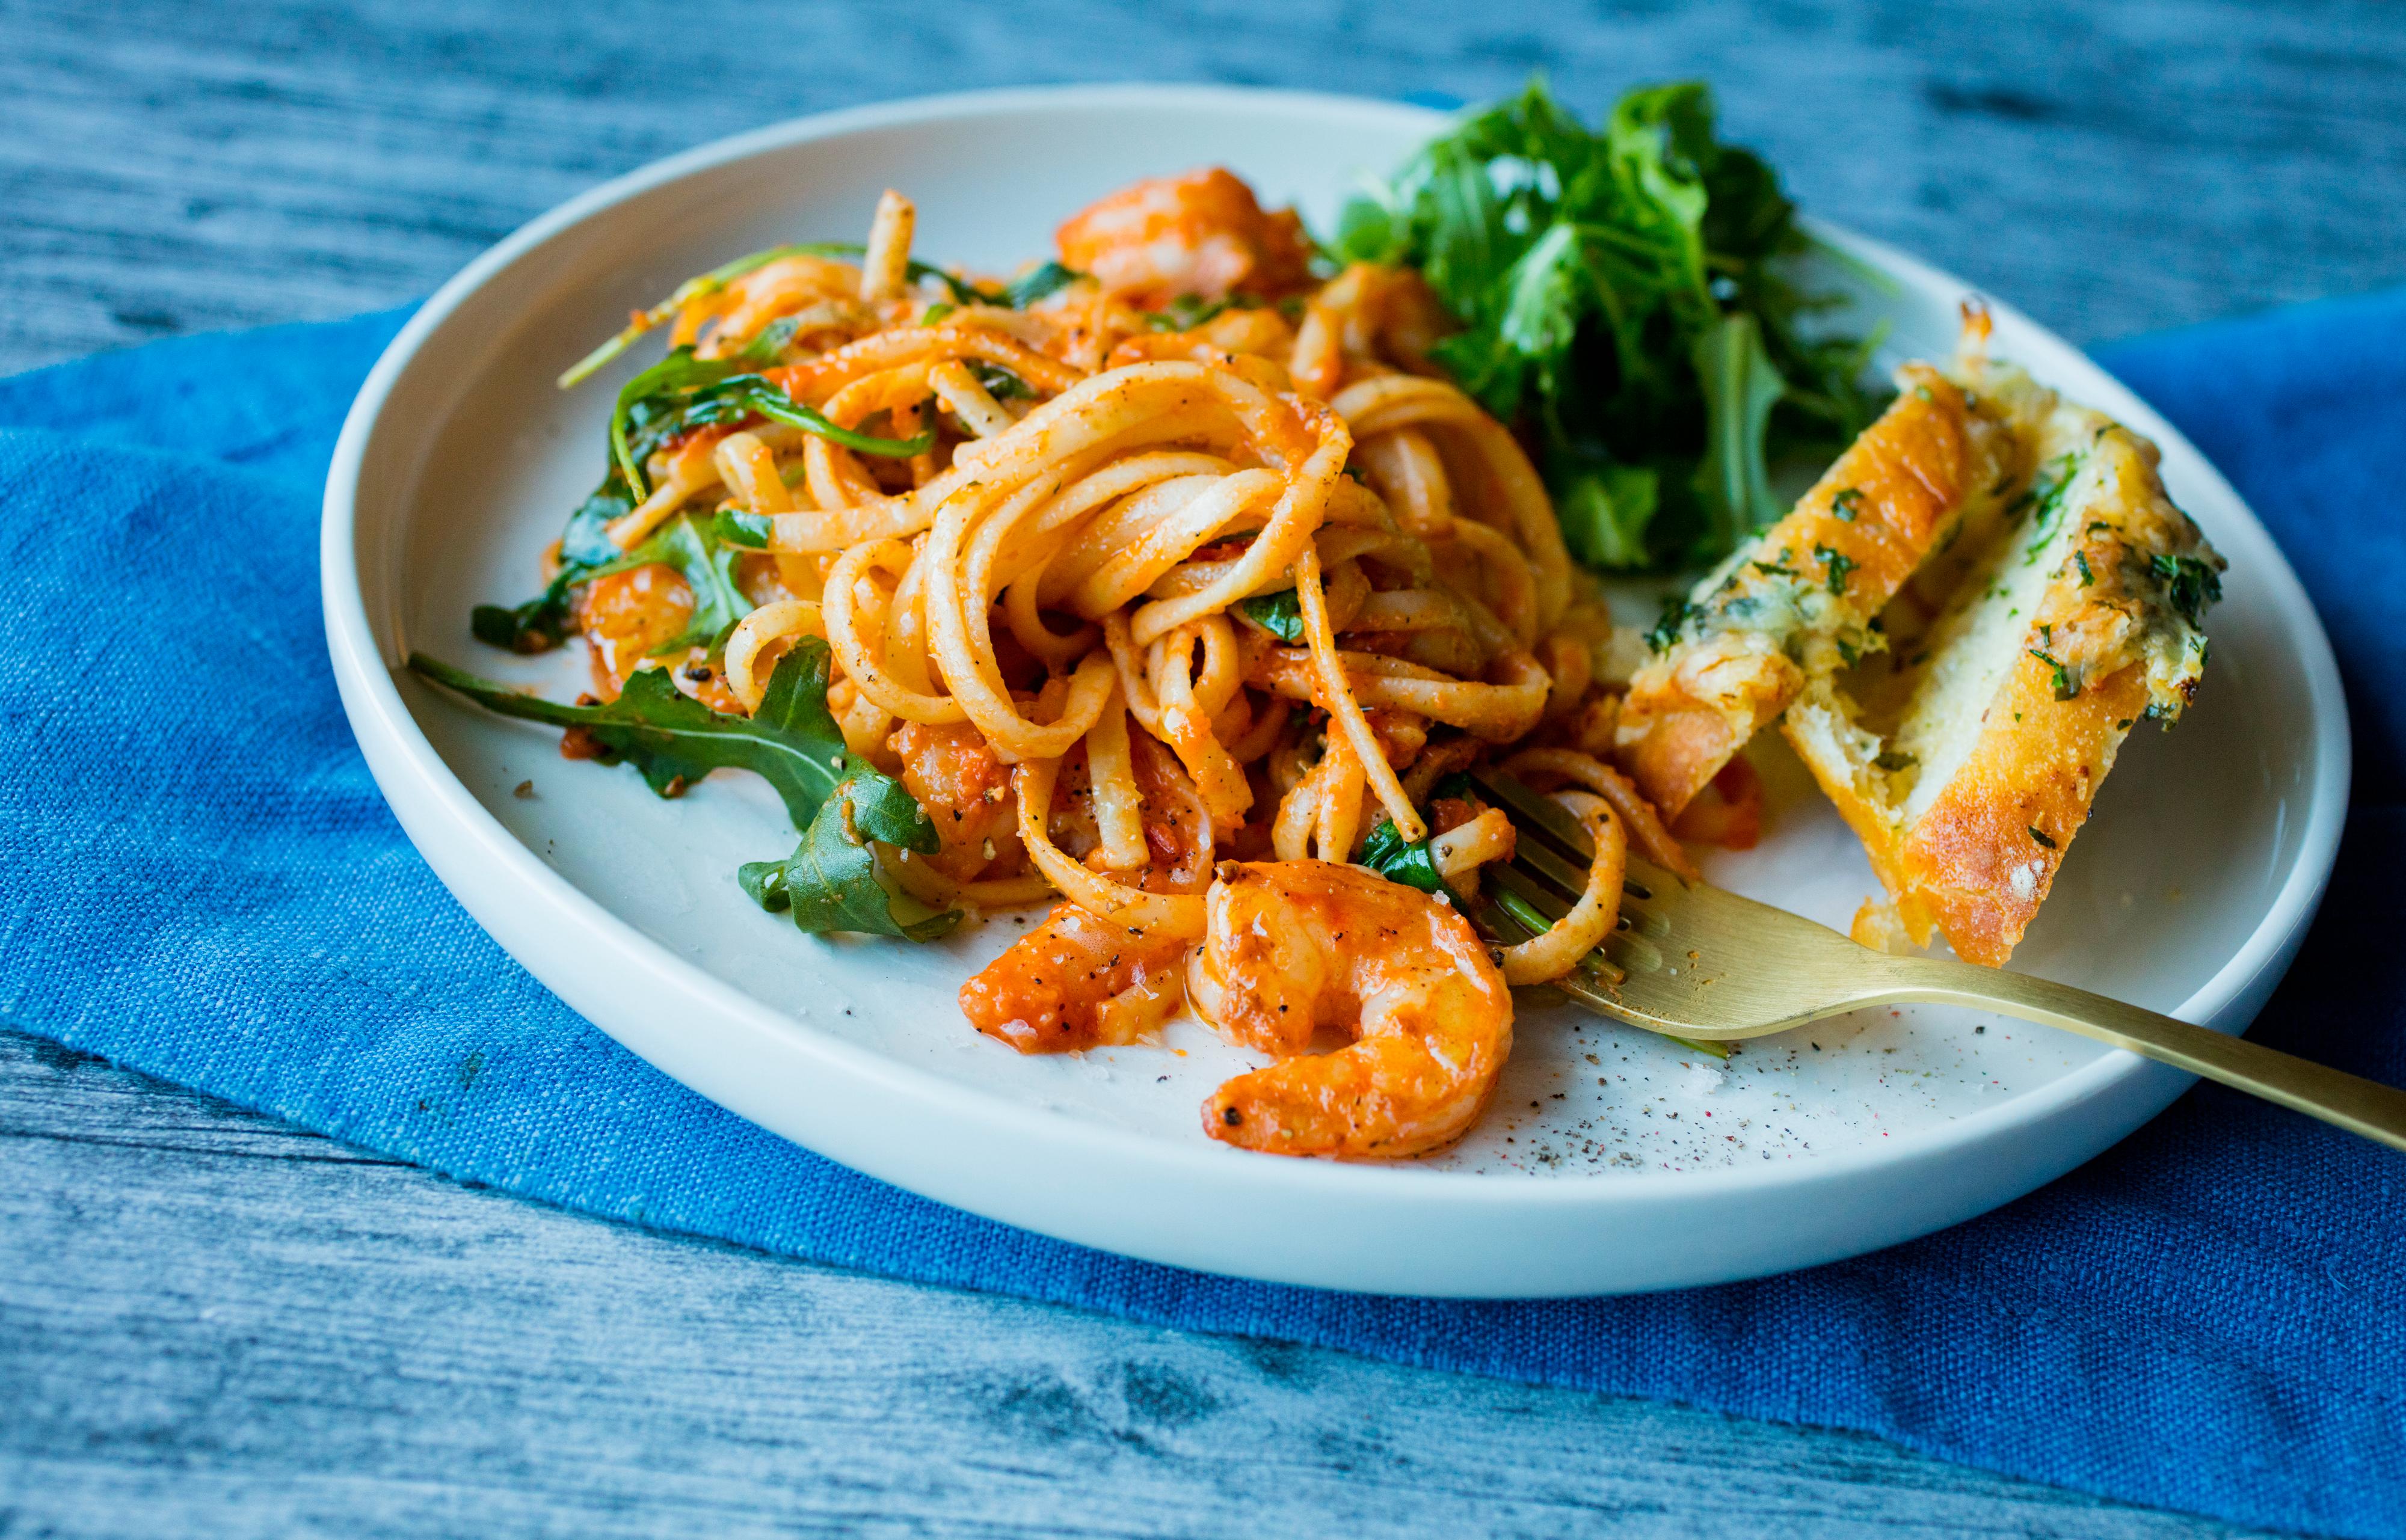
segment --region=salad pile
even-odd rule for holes
[[[1596,131],[1587,128],[1537,80],[1518,96],[1474,112],[1345,208],[1329,249],[1336,258],[1416,267],[1464,329],[1436,345],[1435,359],[1502,421],[1519,426],[1538,456],[1573,556],[1591,568],[1663,572],[1708,564],[1786,510],[1773,490],[1772,468],[1791,458],[1820,467],[1879,413],[1886,396],[1865,379],[1875,337],[1817,335],[1805,322],[1829,302],[1802,290],[1785,269],[1809,245],[1774,171],[1758,156],[1718,139],[1710,90],[1697,81],[1641,88],[1625,94]]]

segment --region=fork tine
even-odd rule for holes
[[[1585,890],[1588,868],[1594,855],[1593,846],[1580,824],[1564,808],[1512,777],[1492,770],[1472,771],[1468,778],[1512,816],[1518,828],[1535,828],[1551,842],[1523,847],[1518,854],[1575,897]],[[1624,899],[1649,900],[1656,895],[1652,883],[1677,880],[1644,862],[1633,853],[1627,859],[1623,885]],[[1565,861],[1555,850],[1566,852],[1575,861]]]
[[[1471,782],[1514,819],[1516,828],[1539,837],[1520,841],[1512,860],[1485,869],[1496,884],[1551,920],[1566,914],[1584,893],[1594,849],[1584,829],[1566,809],[1510,776],[1486,770],[1470,773]],[[1596,1013],[1657,1031],[1679,1043],[1718,1057],[1727,1057],[1727,1045],[1685,1036],[1630,1010],[1619,992],[1631,979],[1630,971],[1606,953],[1607,946],[1636,947],[1633,961],[1650,959],[1650,966],[1660,967],[1659,949],[1637,932],[1662,932],[1666,928],[1660,915],[1649,917],[1643,908],[1660,890],[1671,896],[1687,892],[1689,884],[1632,856],[1625,869],[1622,909],[1614,932],[1566,975],[1547,985]],[[1500,904],[1482,902],[1478,917],[1494,935],[1527,937],[1537,931]]]
[[[1725,1059],[1734,1041],[1777,1032],[1851,1010],[1904,1000],[2003,1010],[2201,1075],[2385,1143],[2406,1150],[2406,1093],[2071,986],[1952,961],[1884,955],[1804,917],[1630,858],[1622,926],[1598,950],[1544,986],[1598,1013]],[[1522,907],[1481,898],[1473,911],[1491,938],[1537,935],[1532,917],[1560,917],[1585,883],[1565,881],[1566,855],[1592,861],[1591,846],[1564,810],[1509,777],[1482,772],[1470,778],[1523,832],[1513,860],[1485,868],[1499,891]]]
[[[1607,988],[1581,978],[1577,971],[1550,982],[1549,985],[1595,1013],[1615,1020],[1621,1020],[1617,1000]],[[1711,1046],[1698,1044],[1710,1053],[1716,1052]],[[1726,1051],[1720,1051],[1715,1056],[1726,1057]],[[1691,1039],[1674,1038],[1684,1043]]]
[[[1515,864],[1522,866],[1564,895],[1574,897],[1584,891],[1586,884],[1586,867],[1592,855],[1576,867],[1541,841],[1532,840],[1518,843],[1514,858]]]
[[[1608,960],[1600,946],[1581,957],[1568,979],[1578,987],[1567,987],[1561,979],[1550,982],[1598,1010],[1612,997],[1597,985],[1616,986],[1626,979],[1625,971]],[[1484,869],[1487,875],[1548,919],[1560,919],[1572,907],[1549,889],[1510,866],[1496,863]],[[1502,904],[1482,897],[1472,917],[1494,938],[1513,942],[1536,937],[1541,930]]]
[[[1559,920],[1571,911],[1573,901],[1565,897],[1558,889],[1523,869],[1515,862],[1490,865],[1483,870],[1549,920]]]
[[[1533,827],[1550,838],[1555,844],[1583,864],[1593,858],[1593,845],[1568,810],[1532,790],[1515,778],[1493,771],[1473,771],[1468,779],[1493,800],[1505,808],[1522,827]]]

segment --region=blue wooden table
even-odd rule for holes
[[[616,1533],[1460,1534],[2199,1535],[2239,1532],[1944,1464],[1861,1436],[1414,1370],[1278,1344],[1183,1335],[1056,1308],[891,1282],[606,1224],[459,1185],[0,1028],[0,1535]],[[1686,7],[1208,0],[1180,10],[1045,0],[997,7],[460,4],[45,4],[0,7],[0,373],[173,332],[349,313],[418,295],[522,219],[605,177],[713,136],[800,112],[937,90],[1058,79],[1209,78],[1394,94],[1493,95],[1538,67],[1591,107],[1631,80],[1701,74],[1720,86],[1732,132],[1769,151],[1806,206],[1960,271],[2078,339],[2107,336],[2406,279],[2406,13],[2371,5],[1714,3]]]

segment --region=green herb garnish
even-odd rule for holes
[[[901,785],[850,753],[825,703],[831,657],[825,642],[803,637],[777,662],[757,712],[749,717],[717,713],[678,692],[665,669],[639,670],[613,702],[573,706],[526,695],[417,653],[410,656],[410,669],[500,714],[585,731],[604,764],[629,763],[662,797],[676,797],[714,769],[741,769],[759,774],[774,788],[803,838],[794,855],[782,862],[747,864],[739,878],[765,909],[789,911],[801,928],[859,930],[930,940],[958,923],[957,912],[936,913],[879,883],[868,841],[878,841],[925,855],[940,849],[936,827]]]
[[[1674,596],[1665,600],[1656,623],[1647,633],[1646,639],[1650,649],[1657,653],[1667,652],[1677,641],[1683,629],[1691,616],[1701,613],[1699,608],[1684,596]]]
[[[1296,589],[1286,589],[1275,593],[1252,597],[1239,600],[1236,607],[1242,616],[1290,644],[1300,644],[1305,639],[1305,624]]]
[[[2053,697],[2059,701],[2067,701],[2076,698],[2080,690],[2079,680],[2070,667],[2045,651],[2035,648],[2026,649],[2028,655],[2049,666],[2053,672]]]
[[[639,500],[649,493],[642,465],[655,452],[672,439],[700,427],[737,421],[756,416],[792,426],[862,453],[900,458],[926,452],[935,444],[932,429],[902,440],[880,438],[842,428],[761,374],[745,372],[753,366],[740,356],[722,360],[699,360],[690,347],[680,347],[622,387],[611,427],[611,450],[617,471]]]
[[[2080,456],[2068,452],[2050,461],[2034,476],[2031,487],[2022,501],[2037,504],[2031,527],[2037,536],[2027,548],[2025,564],[2035,562],[2049,539],[2053,525],[2061,513],[2066,496],[2079,470]]]
[[[1833,596],[1843,595],[1845,591],[1847,575],[1860,565],[1855,559],[1831,547],[1816,544],[1815,555],[1824,565],[1828,592]]]
[[[1404,841],[1391,818],[1382,818],[1365,839],[1356,862],[1394,881],[1435,895],[1445,889],[1427,840]]]
[[[2149,571],[2162,585],[2166,600],[2193,627],[2201,627],[2204,610],[2223,597],[2219,573],[2212,564],[2201,558],[2158,553],[2149,557]]]
[[[1468,116],[1342,213],[1330,253],[1337,259],[1415,265],[1464,329],[1436,345],[1435,359],[1500,419],[1526,424],[1576,555],[1590,565],[1638,570],[1712,560],[1780,512],[1764,468],[1791,453],[1829,456],[1876,415],[1880,396],[1864,382],[1870,344],[1854,338],[1805,337],[1799,321],[1817,304],[1787,276],[1784,261],[1808,247],[1775,174],[1755,155],[1718,140],[1710,92],[1695,82],[1642,89],[1624,95],[1600,129],[1589,130],[1536,81],[1518,96]]]
[[[1086,276],[1055,261],[1049,261],[1007,284],[998,297],[1002,303],[1013,308],[1024,309],[1083,278]]]

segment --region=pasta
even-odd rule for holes
[[[913,252],[917,210],[888,190],[862,243],[778,246],[691,278],[561,376],[572,388],[656,330],[670,348],[618,390],[604,478],[546,556],[537,598],[473,614],[479,640],[525,652],[586,642],[593,693],[572,707],[413,657],[413,668],[500,713],[567,727],[563,755],[630,763],[664,797],[723,767],[756,771],[774,786],[801,837],[790,857],[744,864],[737,881],[800,929],[933,940],[985,911],[1051,903],[1053,912],[960,988],[969,1024],[1023,1053],[1141,1041],[1184,1009],[1274,1063],[1226,1081],[1201,1109],[1210,1137],[1267,1153],[1397,1156],[1440,1148],[1476,1123],[1512,1047],[1512,988],[1603,980],[1629,868],[1700,879],[1682,841],[1748,848],[1762,832],[1765,787],[1741,750],[1774,723],[1863,841],[1888,895],[1857,917],[1860,938],[1947,942],[1992,965],[2011,954],[2134,721],[2175,721],[2198,685],[2224,561],[2162,493],[2152,445],[1986,358],[1987,314],[1973,308],[1956,366],[1905,364],[1890,397],[1865,372],[1874,343],[1803,323],[1823,303],[1776,266],[1805,243],[1769,168],[1712,136],[1710,100],[1694,85],[1635,91],[1592,133],[1536,87],[1474,115],[1350,206],[1326,247],[1224,168],[1140,180],[1071,215],[1053,257],[1000,280],[935,267]],[[1591,843],[1587,870],[1518,851],[1521,829],[1480,794],[1493,770],[1551,799]],[[1619,623],[1592,573],[1710,567],[1648,632]],[[1784,516],[1773,475],[1828,466]]]
[[[1691,869],[1653,809],[1603,760],[1614,701],[1598,659],[1615,628],[1602,593],[1572,566],[1542,482],[1514,435],[1425,361],[1434,306],[1413,271],[1359,263],[1315,280],[1292,214],[1266,214],[1241,181],[1218,170],[1138,184],[1064,224],[1060,261],[994,287],[915,261],[912,203],[889,191],[855,261],[842,247],[783,247],[696,279],[598,354],[665,327],[674,350],[622,395],[612,481],[556,551],[551,597],[588,643],[598,699],[617,698],[648,673],[728,719],[822,707],[842,754],[907,793],[930,837],[880,836],[854,781],[843,826],[885,896],[925,917],[1058,900],[1069,908],[963,991],[964,1007],[987,1033],[1027,1052],[1129,1041],[1174,1013],[1183,996],[1172,961],[1207,939],[1210,892],[1228,863],[1357,863],[1422,871],[1437,910],[1479,907],[1481,865],[1512,855],[1513,827],[1458,772],[1507,758],[1589,827],[1597,847],[1586,892],[1564,918],[1496,938],[1503,980],[1536,984],[1580,968],[1616,922],[1625,851]],[[764,901],[857,916],[859,894],[821,893],[790,869],[761,881]],[[797,706],[778,683],[786,657],[816,659],[822,697]],[[517,645],[548,643],[528,609],[494,620]],[[1414,1148],[1452,1134],[1418,1125],[1391,1137]],[[1040,977],[1105,946],[1077,980]],[[1214,1001],[1245,981],[1221,968]]]

